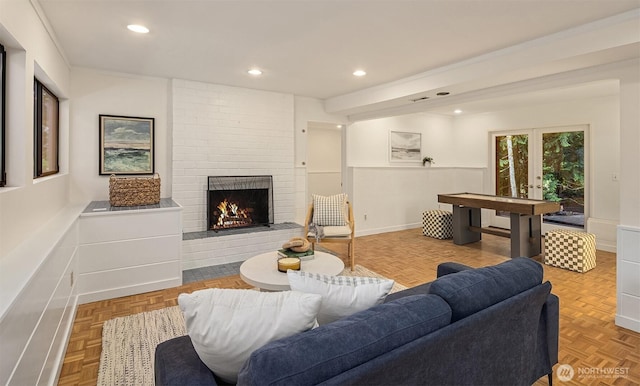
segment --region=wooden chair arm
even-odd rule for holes
[[[351,204],[350,202],[347,202],[348,208],[348,218],[349,226],[351,229],[351,234],[352,238],[353,238],[355,230],[355,223],[352,205]]]
[[[313,204],[310,204],[308,208],[307,214],[305,220],[303,237],[307,237],[309,230],[309,224],[311,223],[313,216]]]

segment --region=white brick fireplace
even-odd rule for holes
[[[285,241],[302,231],[297,227],[278,227],[278,224],[293,222],[295,218],[294,131],[294,95],[262,91],[182,80],[172,80],[172,157],[173,163],[172,198],[183,207],[183,233],[207,231],[207,176],[236,176],[273,175],[273,190],[274,230],[266,232],[220,235],[213,237],[199,237],[183,241],[183,270],[244,260],[256,254],[276,249]]]

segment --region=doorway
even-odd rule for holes
[[[552,227],[567,227],[584,229],[585,223],[585,216],[588,211],[586,195],[587,189],[586,157],[588,125],[579,126],[544,128],[492,133],[493,175],[495,194],[499,196],[527,198],[554,201],[560,203],[561,211],[543,215],[543,233]],[[509,228],[508,213],[495,212],[490,225],[503,228]]]
[[[307,127],[307,173],[308,191],[309,195],[316,194],[327,196],[342,193],[343,189],[342,179],[343,139],[343,125],[335,123],[317,122],[308,122]]]

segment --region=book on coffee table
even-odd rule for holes
[[[311,249],[307,251],[303,252],[295,252],[289,249],[282,249],[278,250],[278,256],[283,258],[286,257],[295,257],[300,258],[301,261],[310,260],[314,259],[314,251]]]

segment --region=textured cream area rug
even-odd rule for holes
[[[154,361],[155,349],[158,344],[167,340],[187,334],[183,316],[178,306],[174,306],[161,309],[108,320],[103,324],[102,347],[97,386],[130,385],[154,385]],[[357,264],[355,271],[351,271],[347,268],[340,274],[346,276],[357,276],[386,278]],[[390,293],[406,289],[406,287],[395,283]]]
[[[186,334],[185,322],[181,311],[178,306],[174,306],[161,309],[108,320],[103,324],[102,341],[102,348],[97,385],[109,386],[116,385],[154,385],[154,378],[153,365],[156,346],[162,342]]]

